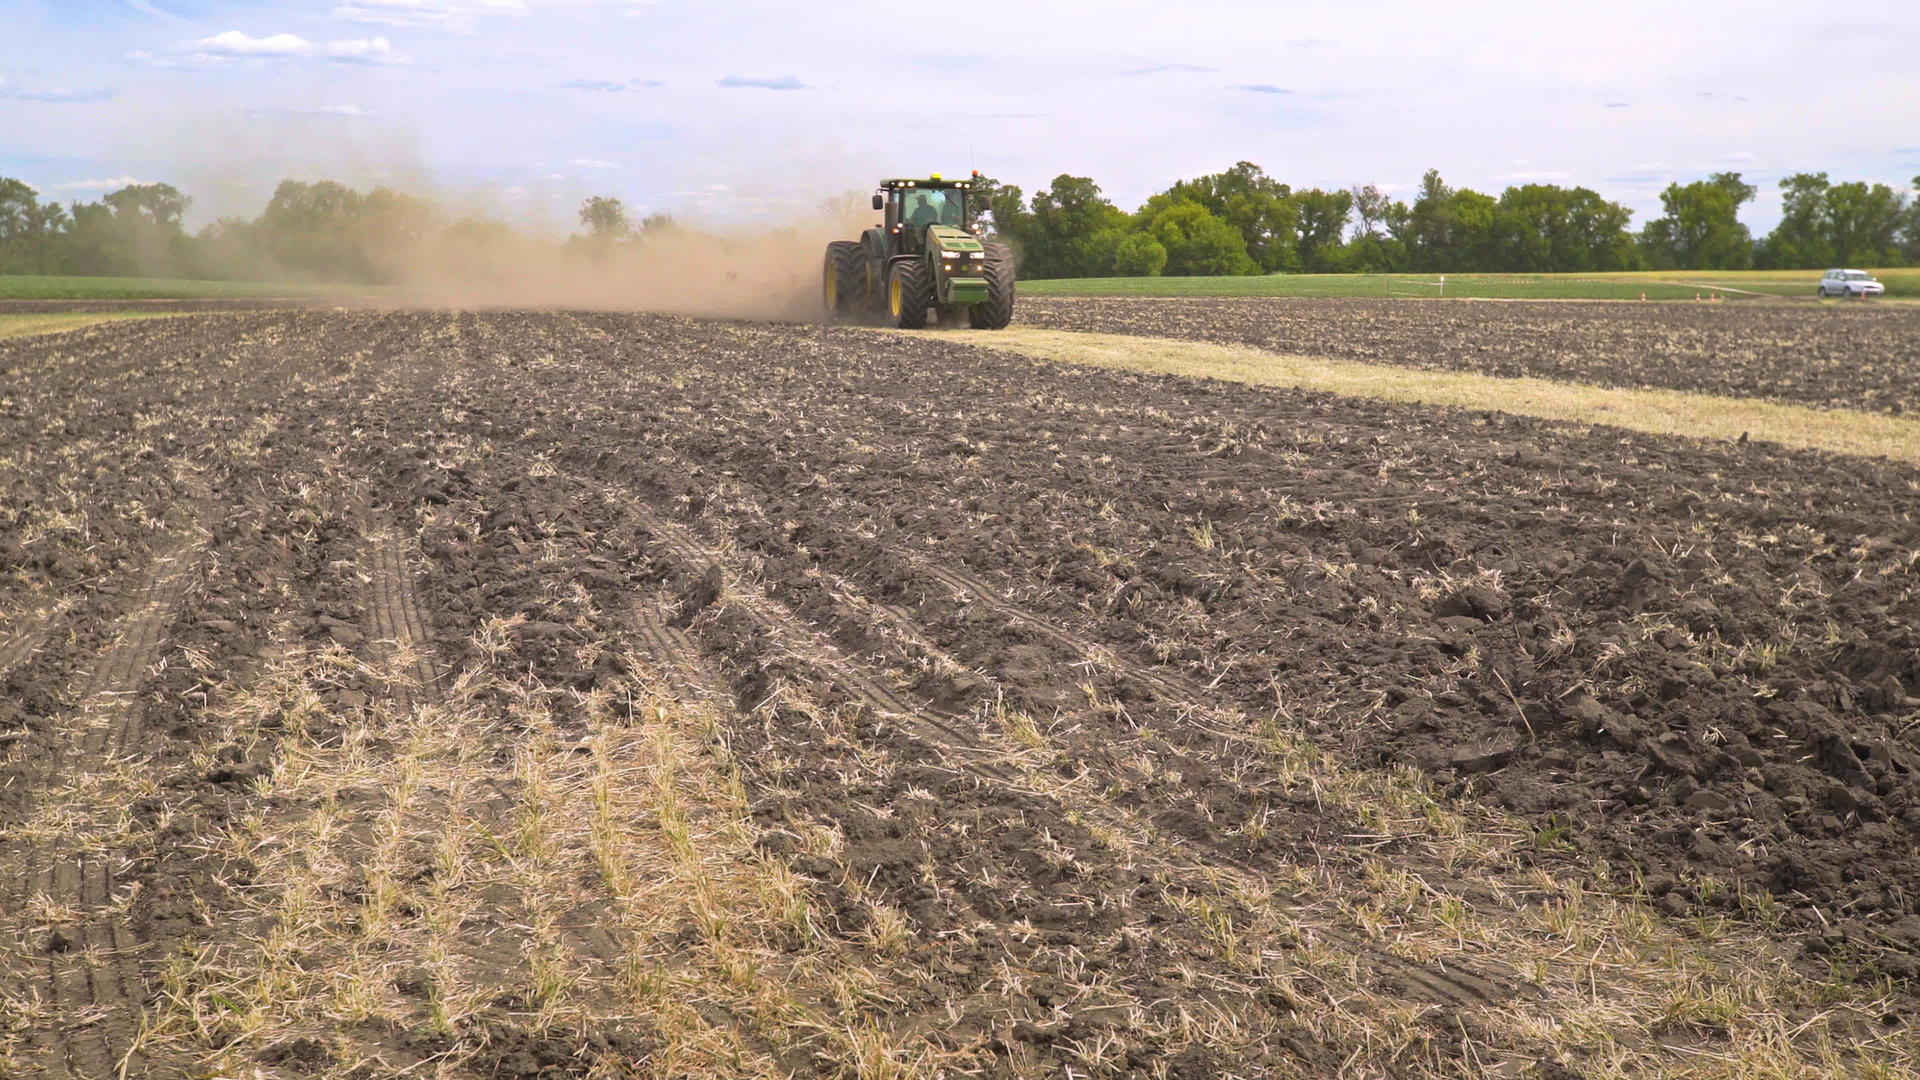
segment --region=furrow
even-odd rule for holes
[[[199,544],[191,542],[158,559],[140,593],[135,610],[125,622],[115,642],[84,679],[79,687],[80,713],[86,726],[78,748],[83,756],[91,758],[110,753],[127,753],[136,750],[141,738],[139,710],[133,700],[164,645],[166,629],[197,568]]]
[[[956,725],[956,718],[924,703],[914,703],[866,673],[835,642],[790,616],[760,590],[726,567],[717,553],[698,543],[684,527],[665,520],[643,507],[635,507],[634,516],[668,556],[694,577],[716,572],[721,578],[725,594],[737,602],[738,608],[773,637],[785,643],[788,653],[816,668],[849,697],[883,717],[917,731],[928,743],[971,752],[982,752],[977,736]]]
[[[1028,611],[1006,600],[988,583],[968,573],[937,564],[921,556],[907,555],[908,560],[923,573],[950,587],[958,594],[1007,619],[1081,653],[1084,658],[1165,696],[1193,698],[1204,692],[1183,680],[1156,672],[1140,664],[1127,661],[1115,655],[1112,649],[1094,643],[1053,621]]]
[[[1499,982],[1457,964],[1452,969],[1417,963],[1383,951],[1368,941],[1338,929],[1315,925],[1311,933],[1368,962],[1378,976],[1390,973],[1404,981],[1410,993],[1435,1004],[1493,1004],[1519,993],[1543,997],[1543,992],[1522,980],[1517,972],[1503,971]],[[945,653],[906,608],[868,603],[855,595],[853,602],[865,604],[900,633],[902,638],[933,659],[957,667],[959,661]],[[1137,830],[1136,815],[1119,807],[1096,792],[1084,792],[1076,808],[1112,827],[1115,835],[1132,836]],[[1258,878],[1266,877],[1265,869],[1253,861],[1214,849],[1198,858],[1217,869],[1230,869]],[[1007,616],[1022,616],[1025,623],[1045,622],[1027,615],[1010,602],[984,590],[984,583],[967,582],[967,592],[993,610]],[[1143,865],[1153,866],[1172,877],[1186,876],[1188,868],[1140,847],[1130,854]],[[1278,909],[1290,915],[1306,916],[1308,912],[1302,904],[1281,902]],[[1188,700],[1185,704],[1205,709],[1204,704]],[[1101,651],[1089,649],[1090,656]]]
[[[52,731],[35,764],[37,776],[27,798],[26,821],[6,864],[20,887],[0,917],[8,926],[4,949],[29,972],[27,994],[42,1003],[48,1018],[30,1042],[37,1061],[51,1076],[102,1077],[138,1074],[138,1059],[130,1056],[145,992],[140,965],[141,942],[127,924],[123,826],[129,769],[137,768],[146,742],[140,693],[167,645],[169,626],[199,570],[209,507],[204,488],[198,489],[188,537],[149,566],[112,641],[77,680],[68,729]],[[18,639],[8,648],[15,664],[30,655],[38,641]],[[46,634],[45,622],[28,639]]]
[[[23,614],[16,621],[20,624],[10,628],[7,638],[0,645],[0,676],[4,676],[14,668],[29,659],[45,641],[52,628],[53,617],[44,615]]]
[[[695,575],[719,573],[726,591],[753,620],[778,639],[808,642],[807,659],[851,696],[881,715],[903,715],[952,738],[955,734],[851,666],[842,652],[817,631],[779,613],[758,589],[747,586],[681,525],[663,520],[646,508],[635,508],[636,517],[660,545]],[[1399,982],[1410,996],[1438,1005],[1494,1004],[1519,994],[1536,998],[1544,993],[1509,971],[1498,982],[1457,963],[1448,968],[1421,964],[1387,953],[1365,939],[1315,922],[1310,932],[1360,960],[1378,978]],[[1032,628],[1080,653],[1085,660],[1136,680],[1177,706],[1209,710],[1198,689],[1129,663],[1058,624],[1020,608],[977,578],[910,556],[917,568],[1009,621]],[[910,644],[949,666],[958,665],[904,609],[873,604],[854,594],[841,599],[872,608],[877,617],[892,624]],[[1116,835],[1132,835],[1136,824],[1132,815],[1094,794],[1077,808],[1113,827]],[[1192,868],[1137,847],[1129,854],[1142,866],[1152,866],[1174,880],[1187,877]],[[1264,879],[1261,866],[1215,851],[1200,859],[1216,870],[1227,869]],[[989,761],[966,762],[968,770],[993,781],[1018,785],[1018,771]],[[982,745],[978,734],[964,734],[967,749],[1004,758],[1007,752]],[[1309,915],[1303,904],[1282,904],[1280,910],[1290,915]],[[919,737],[935,745],[952,745],[923,729]],[[672,629],[653,612],[660,638]]]
[[[419,703],[428,704],[440,701],[440,677],[406,557],[407,543],[390,530],[374,531],[365,557],[369,579],[364,600],[368,633],[375,644],[385,650],[389,659],[402,660],[401,682],[393,691],[403,708]]]

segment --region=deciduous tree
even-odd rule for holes
[[[590,237],[595,240],[605,242],[624,238],[630,229],[626,209],[622,200],[610,197],[594,196],[583,201],[578,216],[580,224],[586,228]]]
[[[1119,276],[1142,277],[1160,276],[1167,265],[1169,256],[1166,249],[1159,241],[1144,233],[1132,232],[1122,237],[1116,246],[1114,264],[1114,272]]]
[[[1273,179],[1259,166],[1243,160],[1226,171],[1179,182],[1149,201],[1135,220],[1145,222],[1173,203],[1183,199],[1197,203],[1241,233],[1246,253],[1260,269],[1270,272],[1298,269],[1298,211],[1290,186]]]
[[[1182,199],[1168,204],[1155,215],[1146,227],[1147,234],[1164,248],[1167,255],[1165,273],[1177,276],[1255,274],[1260,269],[1247,254],[1243,235],[1198,202]]]
[[[1327,272],[1331,267],[1329,252],[1340,247],[1353,206],[1354,198],[1351,192],[1343,190],[1325,191],[1317,189],[1304,189],[1294,192],[1292,197],[1298,216],[1297,266],[1310,272]]]
[[[1661,195],[1664,215],[1648,222],[1641,234],[1641,245],[1649,261],[1656,267],[1686,269],[1744,269],[1752,265],[1753,245],[1750,232],[1737,216],[1740,206],[1754,198],[1755,188],[1745,183],[1738,172],[1712,173],[1707,180],[1685,184],[1672,183]]]
[[[1091,179],[1063,174],[1055,178],[1047,190],[1034,195],[1031,210],[1032,224],[1025,261],[1031,277],[1080,277],[1099,276],[1111,273],[1117,246],[1126,225],[1126,215],[1105,198],[1099,186]]]

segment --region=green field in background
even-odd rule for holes
[[[1286,274],[1240,277],[1099,278],[1022,281],[1021,292],[1037,296],[1466,298],[1638,300],[1643,294],[1650,300],[1687,300],[1721,291],[1730,298],[1745,292],[1812,298],[1821,273],[1817,271],[1751,271],[1673,272],[1636,272],[1569,274]],[[1891,297],[1920,298],[1920,268],[1873,270]]]
[[[20,275],[0,275],[0,300],[241,299],[327,296],[348,293],[360,294],[370,291],[364,286],[353,286],[150,278]]]

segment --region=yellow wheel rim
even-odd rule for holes
[[[832,267],[828,267],[824,276],[825,305],[830,309],[837,309],[837,276]]]
[[[903,305],[901,282],[896,278],[889,284],[889,302],[890,312],[896,317],[901,314]]]

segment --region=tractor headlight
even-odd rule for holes
[[[939,254],[942,259],[951,260],[961,258],[962,253],[955,251],[943,251]]]

